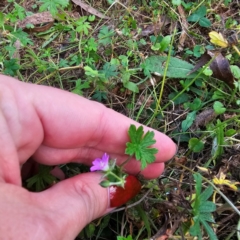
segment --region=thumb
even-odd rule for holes
[[[97,218],[109,212],[108,205],[109,205],[108,190],[107,188],[104,188],[99,185],[102,175],[97,173],[85,173],[79,175],[60,182],[45,191],[40,193],[36,193],[36,197],[35,201],[38,201],[39,205],[49,212],[51,220],[53,216],[54,222],[53,231],[61,237],[56,239],[74,239],[79,233],[88,223]]]

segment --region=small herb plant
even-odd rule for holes
[[[137,161],[138,159],[141,163],[141,167],[142,169],[146,168],[147,164],[154,162],[155,158],[155,154],[159,151],[155,148],[149,148],[156,142],[154,138],[154,132],[148,131],[145,135],[142,126],[136,128],[136,125],[131,125],[128,132],[130,140],[131,141],[126,143],[126,148],[125,153],[129,155],[128,159],[119,166],[116,165],[116,159],[112,160],[109,160],[109,155],[105,153],[102,157],[95,159],[92,163],[93,165],[90,169],[90,171],[96,171],[100,170],[104,173],[103,180],[99,183],[103,187],[110,187],[110,189],[114,187],[114,191],[110,192],[110,207],[117,207],[123,204],[129,200],[137,194],[141,190],[141,185],[137,178],[134,176],[126,174],[123,169],[124,166],[134,155]]]
[[[192,225],[190,228],[190,233],[192,236],[196,236],[200,239],[202,239],[202,227],[204,228],[208,235],[210,240],[216,240],[218,239],[212,228],[209,224],[210,223],[215,223],[212,214],[216,209],[216,205],[212,202],[208,200],[213,193],[213,187],[211,186],[207,187],[202,193],[202,176],[198,173],[193,175],[196,182],[195,189],[196,193],[192,204],[193,211],[192,209],[193,216],[192,221]]]

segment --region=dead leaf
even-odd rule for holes
[[[187,157],[185,156],[177,157],[176,155],[174,158],[175,163],[182,164],[180,165],[185,165],[187,162]]]
[[[140,32],[140,36],[148,36],[153,34],[157,34],[162,31],[165,26],[171,23],[170,17],[169,19],[168,17],[163,15],[164,16],[159,17],[158,22],[155,24],[149,25],[145,27],[141,27],[142,29],[141,34]]]
[[[85,3],[84,3],[80,0],[72,0],[73,3],[74,1],[74,3],[82,8],[89,13],[94,15],[100,18],[105,19],[110,19],[110,18],[106,16],[97,10],[90,6]]]
[[[180,35],[179,40],[178,49],[182,51],[183,50],[185,41],[187,37],[188,27],[188,22],[187,22],[185,13],[183,8],[180,4],[177,9],[179,13],[182,20],[181,24],[182,26],[182,31]]]
[[[199,113],[196,117],[194,124],[197,128],[200,126],[205,126],[216,117],[216,114],[213,109],[207,109],[203,110],[200,114]]]
[[[50,13],[51,12],[47,12],[49,11],[45,12],[37,13],[27,17],[23,20],[18,22],[18,27],[24,29],[30,24],[34,25],[34,28],[30,30],[33,30],[33,32],[35,28],[36,31],[46,31],[46,27],[47,25],[48,29],[51,27],[54,21],[54,19]],[[39,30],[39,28],[43,28],[45,29],[41,29]],[[43,25],[45,26],[40,26]]]
[[[211,57],[215,57],[215,58],[210,65],[211,70],[213,71],[213,75],[214,77],[223,81],[229,85],[232,89],[234,86],[234,77],[231,71],[229,62],[220,52],[214,53],[210,51],[208,51],[208,53]]]
[[[19,39],[17,39],[14,44],[15,49],[14,53],[12,57],[16,59],[17,59],[19,66],[20,64],[20,53],[19,52],[21,48],[21,43]]]
[[[194,67],[187,75],[189,75],[195,72],[210,61],[211,59],[211,57],[206,51],[201,57],[197,63]]]
[[[232,88],[234,87],[234,77],[231,71],[229,61],[219,52],[208,51],[203,54],[198,62],[195,66],[188,74],[189,75],[193,73],[206,64],[213,58],[215,59],[210,63],[210,68],[213,72],[213,77],[214,77],[225,82],[226,83]]]

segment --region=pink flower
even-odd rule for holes
[[[91,172],[94,171],[100,170],[105,171],[109,170],[109,155],[105,153],[104,154],[102,157],[103,158],[99,158],[95,159],[92,163],[93,165],[90,169]]]

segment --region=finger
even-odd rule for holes
[[[57,219],[59,221],[55,221],[55,226],[57,223],[57,229],[61,238],[54,238],[57,239],[74,239],[79,233],[88,223],[97,218],[104,215],[108,212],[109,199],[108,198],[108,191],[106,188],[102,188],[99,184],[101,179],[101,175],[94,173],[88,173],[86,174],[82,174],[66,180],[61,181],[49,189],[43,192],[34,194],[34,201],[43,208],[50,213],[48,214],[54,214],[53,219]],[[71,231],[66,231],[68,230],[70,226]]]
[[[69,162],[76,162],[85,164],[89,166],[91,165],[93,160],[102,156],[103,152],[97,150],[91,149],[73,149],[69,150],[59,149],[54,149],[42,146],[37,152],[34,156],[37,161],[43,164],[48,164],[49,159],[56,165]],[[125,166],[124,168],[127,173],[135,175],[140,174],[144,176],[145,178],[150,179],[160,176],[164,169],[164,163],[157,163],[149,164],[146,169],[142,170],[140,162],[135,160],[136,159],[131,159]],[[111,159],[117,159],[117,164],[119,165],[127,159],[127,155],[122,155],[110,154]]]
[[[93,160],[97,158],[100,158],[106,151],[108,155],[109,154],[111,159],[117,159],[118,163],[120,164],[125,161],[128,156],[125,153],[117,154],[114,152],[109,152],[107,148],[105,151],[95,149],[95,148],[84,147],[71,149],[62,149],[54,148],[42,145],[41,145],[34,155],[34,159],[43,164],[49,164],[49,159],[51,159],[51,165],[55,165],[72,162],[77,162],[82,163],[87,165],[91,165]],[[167,152],[155,160],[157,161],[155,162],[163,162],[170,159],[174,155],[176,154],[176,148],[174,154],[173,153],[169,153],[166,148],[165,152]]]
[[[27,90],[32,94],[32,100],[44,128],[44,136],[43,145],[55,148],[75,148],[84,146],[85,147],[94,148],[105,152],[107,148],[107,153],[123,154],[125,149],[126,144],[129,140],[128,134],[127,134],[130,124],[135,124],[137,127],[141,125],[123,115],[105,107],[103,105],[96,102],[90,101],[75,94],[69,93],[61,90],[43,86],[27,85],[30,89]],[[154,131],[155,135],[156,143],[153,147],[156,147],[159,151],[156,157],[158,161],[165,161],[169,159],[175,154],[176,148],[175,143],[167,136],[157,131],[147,127],[144,127],[144,131]]]
[[[0,146],[0,161],[1,165],[0,172],[0,181],[1,181],[18,185],[21,185],[20,168],[17,154],[13,140],[11,135],[9,131],[9,124],[6,120],[3,112],[4,110],[3,108],[2,110],[0,105]]]

